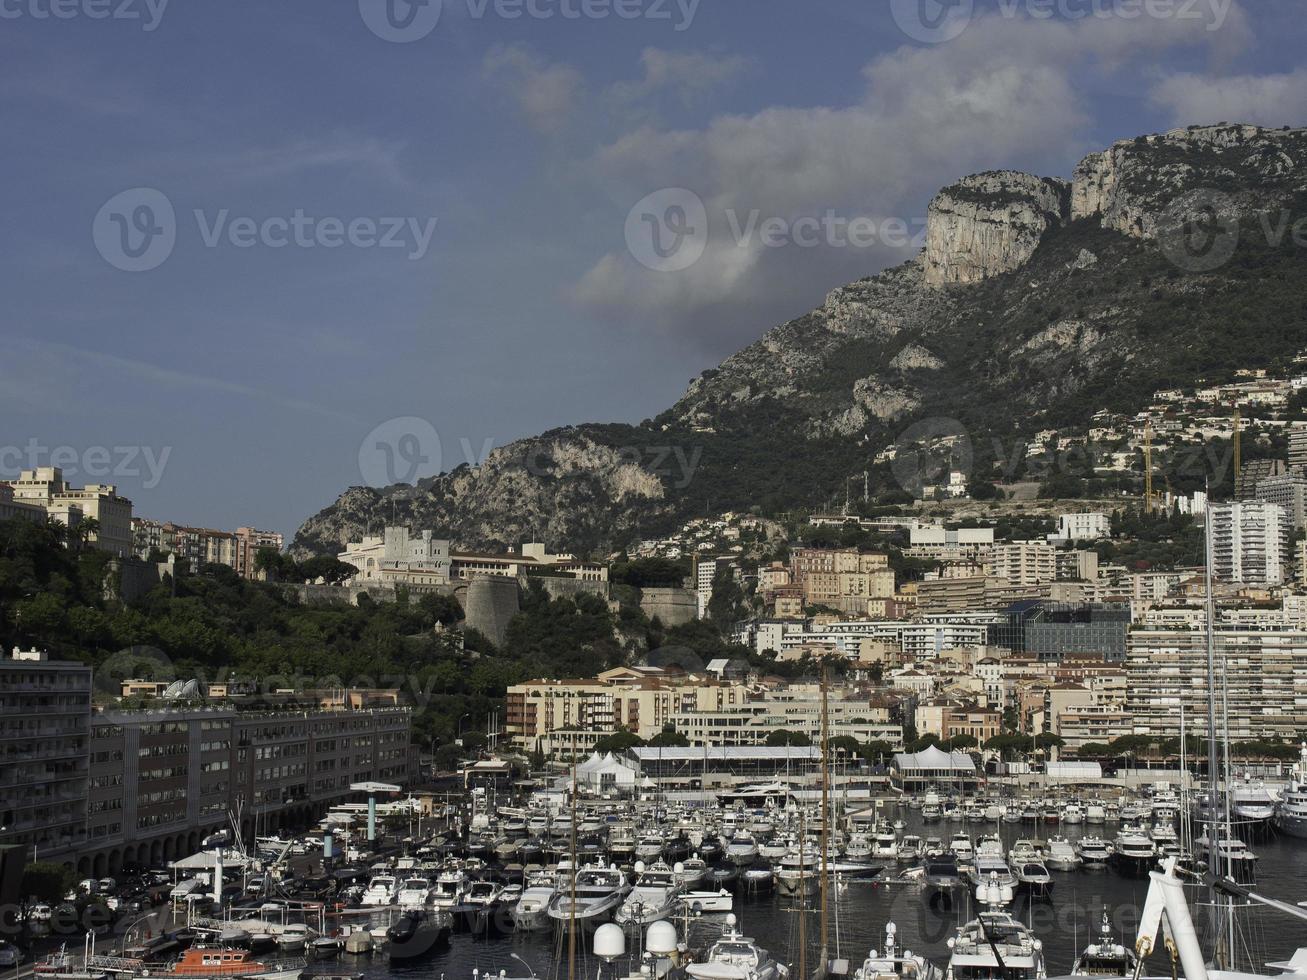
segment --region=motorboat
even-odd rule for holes
[[[361,898],[361,905],[368,907],[382,907],[391,905],[395,903],[399,888],[399,881],[394,875],[377,875],[371,879]]]
[[[983,853],[978,851],[975,856],[973,866],[967,875],[976,886],[996,884],[1015,889],[1016,878],[1001,852],[996,854],[988,851]]]
[[[429,878],[415,876],[404,880],[399,886],[396,902],[402,910],[426,908],[432,896],[433,885]]]
[[[864,861],[873,857],[873,844],[871,838],[864,832],[854,832],[849,838],[845,848],[845,855],[849,860]]]
[[[1016,880],[1017,888],[1034,897],[1046,897],[1050,895],[1053,889],[1054,883],[1046,865],[1036,857],[1031,857],[1012,864],[1010,869]]]
[[[924,845],[921,838],[915,835],[905,835],[899,842],[897,852],[897,859],[899,863],[913,863],[921,859],[924,855]]]
[[[1106,811],[1104,803],[1100,800],[1092,800],[1086,804],[1085,811],[1085,823],[1092,825],[1102,825],[1106,819]]]
[[[771,890],[774,884],[774,872],[770,865],[761,862],[744,869],[741,875],[746,891],[755,894],[766,892]]]
[[[1112,851],[1111,845],[1105,840],[1096,836],[1087,836],[1080,839],[1076,844],[1076,852],[1084,867],[1102,867],[1110,862]]]
[[[1060,836],[1053,836],[1048,842],[1046,863],[1049,868],[1060,871],[1074,871],[1080,866],[1080,859],[1074,847],[1066,837]]]
[[[413,909],[405,912],[386,930],[383,951],[392,962],[420,959],[431,954],[448,942],[452,928],[452,921],[448,913]]]
[[[876,859],[889,860],[896,860],[898,852],[898,838],[892,829],[885,827],[880,827],[875,832],[872,839],[872,857]]]
[[[706,862],[696,856],[687,859],[674,865],[673,872],[678,882],[687,890],[692,890],[699,887],[708,877],[710,873],[710,869]]]
[[[1257,857],[1243,841],[1224,832],[1217,839],[1217,862],[1218,866],[1215,870],[1218,875],[1231,878],[1239,884],[1248,885],[1255,884],[1255,868]],[[1207,831],[1195,841],[1195,850],[1201,855],[1208,855],[1211,847]]]
[[[1009,804],[1004,807],[1001,819],[1003,823],[1020,823],[1022,818],[1020,807],[1015,804]]]
[[[673,870],[662,861],[649,867],[637,866],[637,878],[634,886],[617,910],[613,920],[621,925],[644,926],[674,914],[684,890],[678,883]]]
[[[768,951],[758,946],[754,939],[744,936],[738,929],[736,916],[729,914],[726,929],[718,940],[709,948],[701,962],[686,964],[685,973],[694,980],[788,980],[789,969],[774,959]]]
[[[434,889],[431,898],[431,904],[437,908],[448,910],[462,904],[467,884],[467,876],[463,869],[456,867],[452,867],[442,870],[437,876]]]
[[[1096,941],[1089,944],[1079,955],[1072,966],[1071,976],[1134,977],[1139,958],[1131,948],[1117,941],[1113,934],[1107,910],[1103,910],[1099,935]]]
[[[1126,875],[1143,876],[1153,869],[1156,863],[1156,848],[1150,837],[1140,829],[1128,826],[1122,828],[1114,842],[1113,849],[1113,860],[1118,870]]]
[[[661,859],[666,845],[666,841],[662,834],[643,834],[637,841],[633,855],[638,862],[655,862]]]
[[[960,874],[956,857],[949,851],[930,856],[924,864],[924,882],[928,900],[932,907],[950,908],[958,898],[965,894],[967,886]]]
[[[791,897],[795,896],[810,897],[818,890],[821,874],[819,853],[806,841],[802,846],[795,846],[781,860],[775,871],[776,888],[779,894]]]
[[[1085,812],[1083,807],[1078,802],[1072,801],[1064,806],[1061,813],[1061,822],[1065,825],[1079,825],[1085,822]]]
[[[725,856],[727,860],[741,867],[753,864],[760,857],[757,843],[753,837],[746,833],[737,833],[727,844],[725,850]]]
[[[574,881],[570,876],[561,884],[547,906],[547,916],[556,922],[566,923],[574,919],[583,924],[595,925],[608,919],[631,891],[621,870],[615,867],[591,866],[577,871]]]
[[[885,929],[885,937],[883,950],[872,949],[859,967],[855,970],[853,980],[894,980],[899,977],[905,980],[941,980],[942,974],[936,966],[924,957],[906,950],[901,951],[897,948],[895,923],[887,922]]]
[[[305,923],[292,923],[284,926],[277,935],[277,947],[281,953],[304,953],[309,942],[318,934]]]
[[[180,958],[166,968],[151,971],[152,976],[159,978],[175,978],[179,980],[222,980],[226,978],[241,978],[245,980],[296,980],[304,969],[304,962],[266,963],[256,960],[250,951],[217,946],[193,946],[182,952]]]
[[[959,864],[969,864],[973,860],[975,852],[970,837],[962,832],[953,835],[949,845],[950,849],[955,856]]]
[[[1046,974],[1041,942],[1023,925],[1007,912],[992,909],[980,913],[979,917],[960,927],[956,936],[949,939],[950,958],[944,975],[946,980],[990,980],[1001,977],[1005,980],[1045,980]]]
[[[716,913],[731,912],[733,908],[733,894],[728,890],[723,889],[716,891],[685,891],[681,896],[680,900],[685,909],[695,914],[704,913]]]
[[[547,910],[550,902],[556,893],[556,883],[552,874],[545,872],[537,872],[528,877],[521,895],[517,902],[509,908],[509,916],[516,930],[525,932],[543,929],[548,923]]]
[[[1307,838],[1307,743],[1303,743],[1300,748],[1300,757],[1292,769],[1289,782],[1284,789],[1273,819],[1275,828],[1281,833],[1296,838]]]

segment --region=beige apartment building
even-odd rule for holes
[[[863,553],[853,550],[810,549],[796,549],[791,558],[791,581],[802,589],[807,605],[821,605],[855,615],[866,615],[869,600],[892,598],[895,593],[895,576],[888,564],[888,556],[880,553]]]
[[[1307,632],[1296,630],[1236,630],[1220,627],[1214,632],[1218,696],[1228,698],[1230,737],[1233,741],[1265,738],[1295,741],[1307,727]],[[1136,629],[1128,637],[1126,707],[1136,734],[1178,736],[1180,711],[1183,706],[1188,732],[1205,738],[1208,699],[1206,642],[1203,629]]]
[[[132,553],[132,501],[119,495],[113,485],[89,484],[81,488],[73,487],[65,481],[61,470],[56,467],[39,467],[33,470],[22,471],[18,479],[5,482],[12,494],[8,504],[40,508],[46,516],[71,528],[85,518],[93,519],[98,522],[98,530],[87,537],[87,543],[118,557],[129,557]]]
[[[1057,581],[1057,548],[1044,542],[1026,541],[997,544],[991,550],[987,568],[992,576],[1004,579],[1014,587],[1036,586]]]

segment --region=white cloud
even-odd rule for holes
[[[829,288],[912,256],[916,248],[880,244],[864,248],[769,248],[754,240],[741,248],[729,230],[729,212],[740,221],[753,209],[789,220],[834,211],[843,216],[898,217],[917,229],[933,191],[967,173],[1018,164],[1041,173],[1067,173],[1083,153],[1098,147],[1089,134],[1090,114],[1079,73],[1117,71],[1122,62],[1150,61],[1167,49],[1230,47],[1245,29],[1241,12],[1234,7],[1219,39],[1203,22],[1174,19],[1143,22],[1096,19],[1073,23],[980,17],[957,41],[935,47],[906,46],[877,58],[864,69],[865,88],[859,99],[845,106],[770,107],[750,115],[718,116],[701,129],[663,130],[647,124],[612,141],[598,153],[593,164],[612,197],[617,236],[630,206],[659,187],[685,187],[701,196],[709,213],[710,238],[703,258],[684,272],[646,270],[621,249],[604,256],[576,281],[570,296],[582,307],[610,318],[652,320],[696,339],[712,353],[725,353],[771,324],[809,309]]]
[[[486,75],[499,81],[533,128],[543,133],[555,132],[567,124],[582,95],[583,81],[580,72],[569,65],[547,62],[521,45],[501,46],[492,49],[485,58],[483,68]]]
[[[750,70],[752,62],[746,57],[712,52],[687,51],[681,52],[649,47],[641,53],[642,78],[636,80],[617,83],[610,88],[610,96],[619,103],[636,102],[662,92],[672,92],[682,103],[690,104],[718,88],[736,82]]]
[[[1152,102],[1168,109],[1176,125],[1215,123],[1220,121],[1253,123],[1267,126],[1300,125],[1307,123],[1307,69],[1300,68],[1289,73],[1219,77],[1201,76],[1189,73],[1170,75],[1153,87],[1151,95]]]

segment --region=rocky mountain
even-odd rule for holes
[[[330,552],[390,515],[448,533],[463,547],[502,547],[532,536],[577,552],[612,548],[696,514],[757,505],[765,511],[818,504],[869,469],[878,493],[904,487],[903,469],[886,460],[888,446],[911,452],[918,443],[966,441],[972,471],[988,476],[1020,435],[1058,425],[1081,427],[1098,407],[1132,412],[1157,388],[1229,376],[1235,368],[1273,364],[1307,345],[1307,249],[1293,238],[1292,225],[1307,215],[1307,131],[1222,124],[1124,140],[1081,161],[1069,181],[1004,171],[971,175],[940,191],[929,207],[925,247],[913,261],[832,291],[819,309],[777,327],[699,378],[670,410],[641,426],[585,425],[557,430],[495,450],[479,468],[464,467],[417,487],[353,488],[301,527],[293,543],[296,553]]]

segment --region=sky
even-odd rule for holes
[[[915,255],[932,193],[965,173],[1004,168],[1067,177],[1084,154],[1144,132],[1225,120],[1277,125],[1307,123],[1307,0],[417,0],[0,0],[1,207],[0,479],[32,465],[61,465],[72,482],[115,483],[141,516],[221,529],[247,524],[287,533],[351,485],[380,485],[480,461],[490,449],[555,426],[588,421],[641,421],[672,405],[693,377],[779,323],[816,307],[830,290]]]

